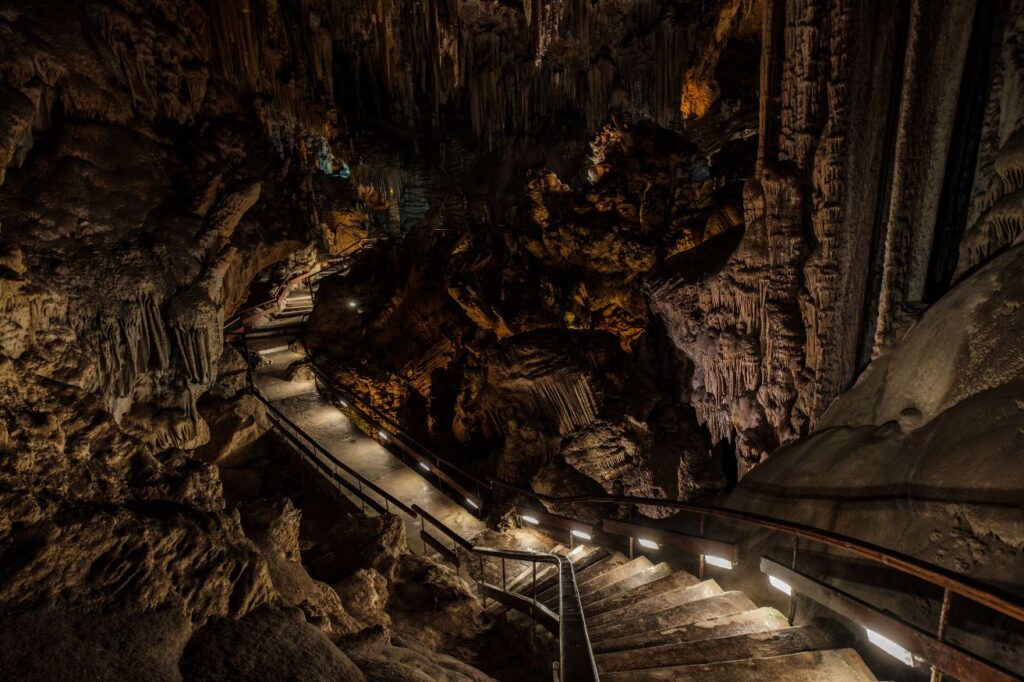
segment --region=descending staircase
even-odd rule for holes
[[[876,680],[855,651],[839,646],[835,637],[814,626],[791,626],[785,616],[774,608],[757,606],[740,591],[725,591],[713,580],[699,580],[689,573],[671,568],[667,563],[655,563],[643,556],[633,559],[601,548],[579,547],[572,552],[559,545],[550,551],[568,555],[574,566],[588,633],[602,681],[663,680],[717,682],[751,682],[765,680],[786,680],[790,682],[863,682]],[[507,582],[507,589],[537,600],[557,612],[558,590],[556,568],[549,566],[537,569],[535,583],[531,566]],[[509,623],[526,625],[530,618],[518,612],[507,612]],[[493,617],[505,612],[503,606],[497,603],[486,610]]]

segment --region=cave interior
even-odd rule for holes
[[[0,680],[200,680],[503,681],[550,680],[869,681],[1018,680],[1024,672],[1024,0],[213,0],[0,0]]]

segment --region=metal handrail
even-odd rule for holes
[[[491,484],[552,504],[591,503],[663,507],[742,522],[844,550],[921,579],[960,595],[1024,623],[1024,607],[1005,592],[904,554],[834,532],[763,515],[696,503],[655,498],[607,495],[586,495],[559,497],[541,494],[492,477]]]
[[[385,501],[385,510],[390,511],[388,505],[392,505],[414,518],[418,517],[414,506],[412,508],[341,461],[323,447],[314,439],[286,416],[258,390],[254,390],[253,394],[270,410],[272,418],[277,422],[285,425],[289,429],[281,428],[282,432],[290,435],[288,429],[301,436],[306,441],[316,450],[330,461],[332,465],[344,471],[357,480],[360,488],[353,492],[363,500],[373,505],[379,504],[360,489],[364,486],[375,493]],[[308,446],[302,448],[308,449]]]
[[[274,308],[280,310],[283,296],[287,294],[289,287],[300,282],[316,277],[321,279],[331,273],[342,263],[346,261],[349,255],[363,246],[365,242],[375,240],[361,240],[339,254],[325,260],[327,267],[318,267],[324,265],[320,261],[313,267],[284,282],[277,290],[273,296],[259,303],[255,304],[236,313],[224,323],[224,329],[226,333],[236,334],[230,330],[240,323],[244,329],[245,325],[269,312]]]
[[[351,402],[359,403],[358,408],[369,421],[374,421],[376,426],[387,429],[388,433],[399,437],[405,447],[414,450],[410,454],[416,455],[438,466],[447,468],[474,483],[477,487],[477,496],[482,498],[482,491],[491,489],[489,481],[472,473],[436,454],[402,429],[396,421],[365,402],[323,368],[304,342],[305,354],[311,369],[329,388],[337,393],[342,393],[341,397]],[[468,490],[462,489],[463,494],[471,494]]]
[[[413,505],[420,515],[421,520],[428,522],[468,551],[479,556],[482,562],[484,557],[501,558],[503,577],[505,560],[552,564],[558,566],[559,604],[558,621],[559,655],[560,660],[559,675],[561,682],[597,682],[599,678],[596,662],[586,627],[583,609],[572,561],[566,556],[552,553],[523,550],[508,550],[475,545],[442,522],[417,506]],[[481,582],[488,590],[481,589],[482,594],[496,590],[517,598],[504,603],[542,622],[548,621],[547,615],[552,613],[538,600],[509,590],[485,583],[481,564]]]

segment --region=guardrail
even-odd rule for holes
[[[493,478],[490,484],[435,455],[402,430],[396,422],[361,401],[320,366],[307,350],[310,366],[321,382],[346,399],[369,424],[387,429],[386,439],[419,464],[429,467],[433,461],[435,475],[479,511],[483,508],[483,492],[497,486],[547,504],[603,504],[670,508],[699,515],[701,532],[696,536],[611,520],[602,520],[600,527],[606,532],[630,537],[631,554],[633,538],[644,539],[699,553],[700,572],[703,577],[705,559],[713,556],[731,565],[742,558],[733,544],[703,537],[706,518],[717,518],[778,532],[793,538],[792,557],[788,568],[763,556],[761,570],[790,589],[790,621],[796,609],[795,594],[802,594],[837,612],[874,625],[888,642],[932,665],[932,682],[939,682],[944,672],[962,679],[1004,682],[1019,679],[1009,671],[944,642],[953,594],[1024,623],[1024,606],[1015,597],[999,589],[898,552],[833,532],[763,515],[688,502],[643,497],[592,495],[559,497],[540,494]],[[936,635],[931,635],[830,586],[795,571],[801,540],[847,552],[942,588],[943,595]],[[563,652],[562,679],[598,679],[580,608],[560,602],[560,640]],[[516,552],[475,547],[446,526],[414,505],[408,513],[421,518],[421,538],[459,567],[458,548],[484,556],[512,558]],[[502,595],[502,603],[525,612],[541,621],[547,618],[542,605],[529,598],[486,584],[481,594]],[[570,529],[570,543],[576,529],[589,539],[594,526],[547,513],[548,524]],[[424,531],[426,521],[455,542],[451,550]],[[589,662],[565,655],[566,636],[589,655]],[[442,471],[444,466],[477,485],[476,496],[452,475]],[[566,633],[564,629],[568,618],[578,612],[580,621]],[[571,562],[566,559],[569,575],[560,579],[573,579]],[[565,519],[565,524],[551,523],[551,517]]]
[[[377,435],[388,445],[392,445],[424,472],[431,474],[457,495],[448,494],[456,503],[469,505],[478,516],[483,514],[490,490],[489,482],[464,469],[431,451],[407,433],[392,419],[364,401],[335,378],[321,366],[304,342],[303,345],[311,370],[324,387],[328,389],[341,399],[345,408],[354,412],[377,430]],[[445,493],[444,486],[437,486]]]
[[[287,280],[277,289],[273,296],[266,300],[239,311],[224,323],[224,330],[226,335],[244,334],[248,324],[276,311],[280,311],[291,290],[294,286],[303,282],[313,283],[333,273],[347,261],[350,255],[367,244],[378,240],[372,239],[366,239],[360,241],[339,253],[317,263],[309,270],[302,272]]]
[[[1008,593],[904,554],[833,532],[757,514],[695,503],[654,498],[606,495],[588,495],[560,497],[541,494],[492,477],[491,484],[548,504],[597,504],[625,506],[652,506],[675,509],[700,515],[701,536],[693,536],[610,520],[602,520],[599,525],[604,531],[640,538],[652,540],[676,536],[671,544],[700,553],[701,573],[704,569],[704,560],[715,552],[727,553],[734,545],[703,537],[705,518],[714,517],[783,533],[794,539],[789,569],[763,556],[761,566],[763,572],[790,588],[790,619],[792,623],[796,603],[794,595],[799,593],[843,615],[858,614],[857,623],[869,620],[875,627],[870,630],[932,666],[932,682],[938,682],[945,672],[959,679],[1002,682],[1021,679],[993,662],[987,661],[945,642],[952,595],[955,594],[1024,623],[1024,606]],[[879,609],[867,605],[832,587],[795,572],[801,540],[810,541],[853,554],[942,588],[943,595],[936,635],[931,635]],[[556,517],[565,520],[548,524],[556,527],[573,529],[573,520],[563,517]],[[734,553],[734,559],[724,559],[732,565],[742,557]],[[575,524],[594,528],[597,524]],[[517,507],[521,520],[523,507]],[[544,523],[539,515],[535,520]]]
[[[429,523],[454,542],[453,548],[445,551],[455,556],[455,566],[459,566],[457,547],[480,558],[480,576],[478,588],[485,601],[487,597],[532,617],[550,631],[559,635],[559,679],[563,682],[596,682],[599,678],[596,663],[586,628],[584,615],[573,565],[569,557],[552,553],[498,549],[474,545],[445,524],[416,505],[412,505],[423,522]],[[552,564],[558,568],[559,610],[556,614],[537,599],[537,563]],[[533,565],[533,597],[507,589],[505,560],[527,562]],[[502,587],[485,582],[484,558],[497,558],[501,561]],[[421,527],[421,535],[431,537]]]
[[[363,510],[368,506],[379,514],[390,513],[393,507],[415,518],[417,514],[414,507],[409,506],[338,459],[287,417],[270,401],[265,397],[257,386],[252,385],[253,393],[266,407],[272,422],[293,446],[322,473],[333,482],[349,491],[359,499]],[[355,480],[354,484],[339,473],[343,472]],[[375,499],[366,491],[371,491],[377,495],[381,501]]]

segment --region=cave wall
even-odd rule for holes
[[[937,214],[947,185],[946,162],[961,101],[961,85],[972,32],[991,32],[991,25],[975,23],[973,2],[950,3],[935,13],[919,2],[836,4],[809,2],[767,2],[763,14],[758,172],[744,190],[745,236],[729,260],[701,282],[686,275],[688,263],[668,263],[648,287],[653,306],[664,317],[677,345],[695,362],[694,403],[715,440],[734,441],[743,472],[754,466],[779,445],[812,431],[825,408],[848,386],[870,357],[897,339],[937,292],[926,292],[938,224],[957,229]],[[997,103],[989,105],[989,118],[999,118]],[[979,42],[990,47],[993,36],[985,33]],[[968,75],[984,81],[986,73]]]

